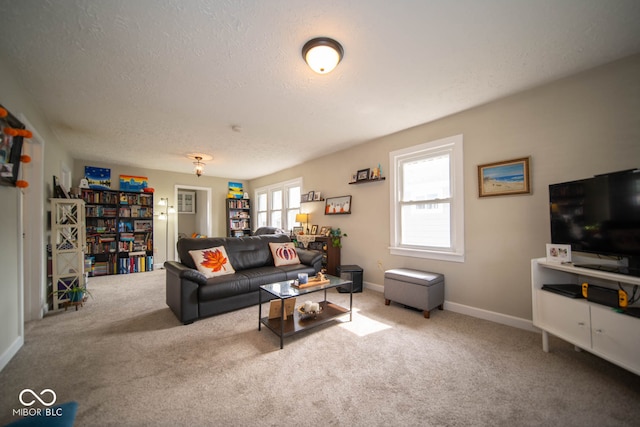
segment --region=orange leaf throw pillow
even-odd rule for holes
[[[234,274],[235,271],[230,263],[224,246],[220,246],[207,249],[199,250],[193,250],[189,252],[198,270],[208,278],[230,274]]]
[[[300,264],[300,261],[297,252],[293,243],[291,242],[281,243],[277,243],[269,242],[270,249],[274,260],[275,266],[279,266]]]

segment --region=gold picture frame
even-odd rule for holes
[[[491,163],[478,166],[478,179],[479,197],[484,197],[521,194],[527,194],[531,193],[530,178],[530,157],[509,160]]]

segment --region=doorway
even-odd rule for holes
[[[46,290],[45,235],[44,227],[46,210],[44,206],[44,168],[43,161],[44,141],[22,113],[20,119],[27,129],[31,130],[33,135],[23,146],[23,154],[31,156],[31,162],[21,166],[23,177],[30,184],[27,188],[22,190],[21,231],[23,242],[22,258],[23,290],[23,308],[24,322],[43,318],[47,308]]]
[[[211,192],[211,188],[185,185],[175,185],[174,198],[176,201],[176,208],[174,232],[174,253],[173,260],[179,259],[177,252],[177,247],[175,243],[182,237],[190,237],[195,234],[201,236],[212,237]],[[178,202],[182,200],[182,204]]]

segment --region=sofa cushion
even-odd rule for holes
[[[198,301],[207,301],[224,298],[236,295],[251,292],[251,287],[248,278],[237,272],[232,275],[219,276],[208,279],[205,285],[198,286]]]
[[[281,243],[269,242],[269,246],[273,257],[275,266],[279,266],[292,265],[300,264],[300,260],[297,254],[296,248],[292,242]]]
[[[178,253],[181,263],[190,268],[196,269],[195,263],[189,253],[192,250],[205,249],[213,247],[224,246],[228,255],[229,261],[236,271],[268,265],[273,266],[274,262],[268,244],[270,242],[290,242],[289,236],[283,235],[262,235],[256,236],[233,238],[226,237],[196,239],[192,238],[185,238],[178,240],[177,245]]]
[[[285,272],[286,278],[283,280],[293,280],[298,278],[298,273],[307,273],[310,277],[314,276],[317,272],[313,266],[309,266],[301,263],[297,265],[289,265],[277,267],[280,271]]]
[[[224,246],[220,246],[210,248],[198,250],[191,250],[189,253],[193,259],[194,263],[199,271],[208,278],[236,273],[229,260]]]

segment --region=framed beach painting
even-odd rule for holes
[[[529,157],[480,165],[478,167],[478,175],[479,197],[520,194],[526,194],[531,192],[530,182],[529,161]]]

